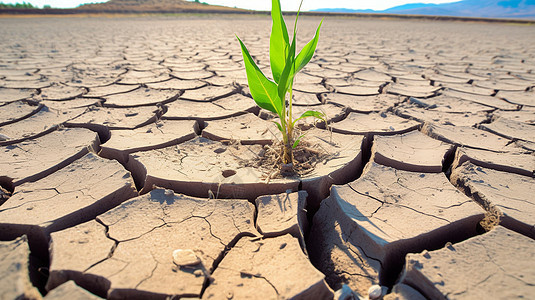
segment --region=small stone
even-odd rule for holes
[[[383,295],[383,289],[381,286],[377,285],[372,285],[369,289],[368,291],[369,297],[370,300],[376,299],[380,299]]]
[[[202,270],[198,269],[194,271],[193,274],[197,277],[203,276],[204,274],[204,272]]]
[[[190,266],[199,264],[201,261],[194,252],[193,250],[187,249],[178,249],[174,251],[173,252],[173,261],[176,265],[181,266]]]
[[[164,193],[166,197],[167,196],[172,196],[174,195],[174,191],[172,190],[166,189]]]

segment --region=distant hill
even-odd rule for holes
[[[535,0],[465,0],[451,3],[439,4],[431,4],[421,3],[407,4],[380,11],[370,10],[354,10],[341,8],[339,9],[319,9],[313,11],[330,12],[355,13],[375,13],[398,14],[421,15],[451,16],[462,17],[505,18],[520,18],[535,19]]]
[[[245,10],[234,8],[214,5],[210,5],[198,2],[193,2],[181,0],[112,0],[102,3],[90,3],[82,5],[76,8],[76,10],[102,12],[193,12],[197,11],[201,12],[205,11],[214,12],[220,11],[222,12],[243,11]]]

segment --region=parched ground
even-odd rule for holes
[[[257,161],[277,135],[269,113],[256,107],[249,93],[241,53],[235,34],[241,37],[265,73],[269,74],[269,48],[270,18],[257,16],[185,16],[119,17],[0,18],[0,299],[28,298],[33,299],[162,299],[167,298],[260,299],[348,299],[384,297],[388,299],[498,299],[529,298],[535,294],[535,26],[457,22],[335,18],[325,18],[316,55],[295,81],[294,113],[312,109],[326,112],[328,124],[304,120],[300,126],[306,133],[307,151],[323,154],[312,172],[288,178],[278,178],[268,169],[258,167]],[[311,38],[320,19],[305,16],[299,23],[298,49]]]

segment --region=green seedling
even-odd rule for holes
[[[293,167],[293,155],[292,150],[297,147],[303,135],[294,137],[294,129],[297,122],[302,119],[311,117],[325,121],[325,114],[310,109],[294,120],[292,113],[292,91],[295,75],[307,65],[314,54],[318,42],[319,34],[323,19],[320,23],[312,40],[305,45],[296,57],[296,36],[297,24],[302,2],[297,13],[293,30],[293,37],[290,44],[288,31],[281,11],[280,0],[272,0],[272,29],[270,39],[270,65],[274,81],[267,78],[262,72],[239,37],[237,37],[241,46],[250,92],[257,105],[278,115],[279,121],[274,121],[282,135],[281,159],[284,165]]]

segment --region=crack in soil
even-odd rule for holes
[[[342,278],[342,275],[355,276],[361,277],[369,279],[373,281],[375,281],[375,278],[372,276],[356,273],[352,273],[345,271],[335,271],[334,273],[340,278]]]
[[[135,289],[139,289],[137,288],[144,282],[152,278],[159,264],[155,257],[154,257],[153,253],[150,253],[155,263],[155,265],[151,272],[149,276],[143,279],[137,284],[136,283]]]

